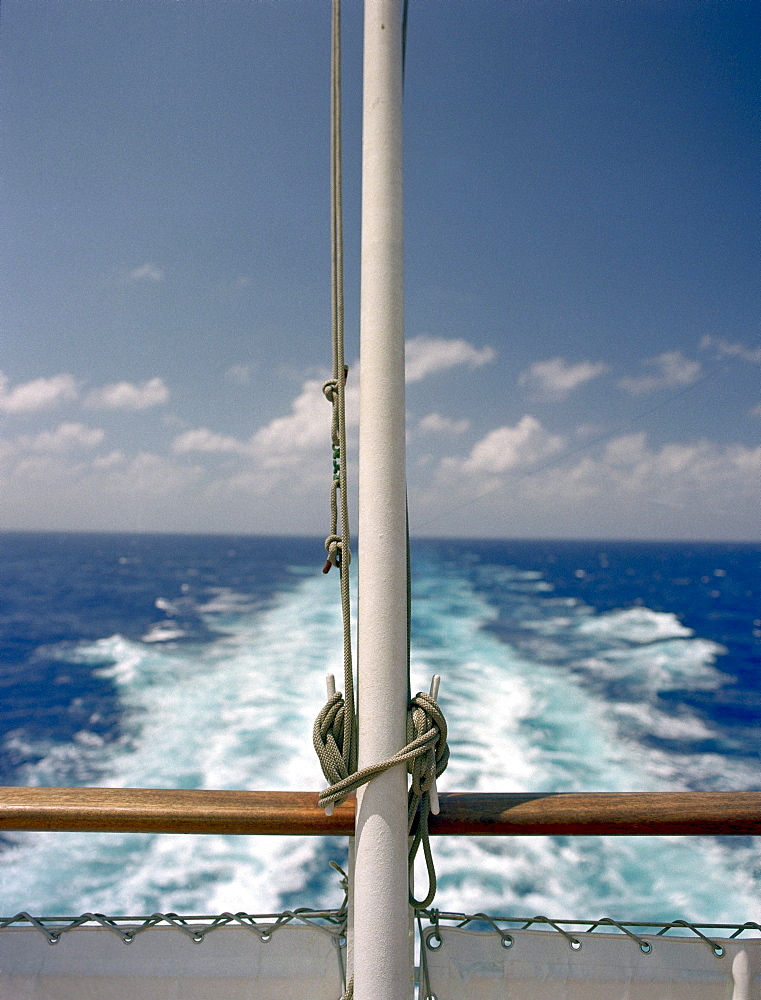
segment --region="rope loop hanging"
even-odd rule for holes
[[[429,837],[428,820],[431,812],[438,813],[438,797],[436,791],[436,779],[446,770],[450,753],[447,741],[447,724],[442,711],[433,696],[419,692],[411,701],[408,716],[408,746],[416,741],[425,739],[425,749],[408,764],[411,780],[408,798],[408,831],[412,836],[408,862],[410,886],[412,886],[414,863],[419,849],[422,845],[427,870],[428,890],[423,899],[418,899],[410,891],[410,902],[414,907],[423,908],[429,906],[435,897],[437,884]]]

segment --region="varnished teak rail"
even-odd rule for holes
[[[88,788],[40,788],[0,787],[0,830],[233,834],[346,835],[354,831],[354,799],[349,799],[329,817],[317,806],[317,793],[190,790]],[[441,793],[441,814],[430,818],[430,832],[435,835],[502,835],[604,834],[625,835],[744,835],[761,833],[761,792],[673,792],[669,793],[550,793],[546,794],[484,793]]]

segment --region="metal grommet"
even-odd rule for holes
[[[578,939],[574,938],[569,938],[569,945],[572,950],[577,951],[581,949],[582,943]]]
[[[262,932],[260,935],[260,939],[263,943],[267,943],[271,940],[272,936],[271,932]]]
[[[198,944],[204,940],[205,936],[203,932],[195,932],[192,936],[192,940]]]
[[[438,950],[444,942],[438,933],[430,933],[426,939],[426,945],[429,950]]]
[[[48,942],[50,945],[54,945],[58,944],[61,936],[57,933],[55,934],[51,934],[48,938]]]
[[[645,954],[650,954],[652,951],[652,946],[649,942],[641,941],[639,945],[641,952]]]
[[[502,934],[501,939],[502,947],[506,949],[511,948],[514,943],[514,939],[511,935],[507,934]]]
[[[134,935],[130,933],[125,933],[122,938],[124,944],[128,945],[132,943],[134,939]]]
[[[712,949],[715,956],[719,958],[724,957],[725,953],[725,949],[721,945],[715,944]]]

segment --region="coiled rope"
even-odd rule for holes
[[[330,785],[319,795],[318,804],[324,808],[343,802],[347,795],[393,766],[404,765],[411,776],[408,798],[408,833],[413,837],[407,861],[411,877],[417,852],[422,844],[427,869],[428,890],[424,898],[418,900],[410,890],[410,904],[417,908],[427,908],[436,894],[436,878],[428,834],[428,818],[433,806],[437,812],[437,803],[432,803],[436,780],[446,768],[449,758],[446,720],[433,695],[419,691],[411,701],[407,716],[407,745],[387,759],[352,773],[346,771],[341,745],[346,707],[342,695],[337,691],[328,700],[315,721],[313,733],[314,746],[324,774]]]
[[[408,884],[412,887],[415,858],[422,844],[427,871],[428,889],[425,898],[418,900],[409,889],[409,903],[417,910],[427,909],[435,897],[437,884],[429,837],[428,820],[431,812],[439,812],[435,781],[446,768],[449,758],[446,721],[435,699],[439,678],[433,677],[431,695],[419,691],[411,701],[407,717],[407,745],[385,761],[364,768],[354,773],[346,773],[341,743],[344,732],[345,701],[340,692],[333,692],[316,719],[313,734],[313,742],[325,776],[331,784],[319,796],[318,805],[331,811],[333,805],[344,801],[347,795],[389,768],[404,764],[412,777],[408,794],[408,833],[412,836],[408,857]],[[354,981],[352,976],[340,1000],[354,1000]]]

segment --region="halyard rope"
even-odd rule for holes
[[[333,565],[339,569],[342,614],[345,709],[341,716],[342,733],[337,744],[342,762],[341,766],[347,774],[356,769],[356,726],[354,714],[354,687],[352,661],[349,565],[351,560],[346,475],[345,385],[347,371],[344,360],[343,230],[342,219],[340,35],[340,0],[333,0],[332,22],[331,95],[331,196],[332,350],[333,376],[322,389],[332,406],[331,435],[333,451],[333,474],[330,491],[331,527],[325,544],[328,555],[325,572]],[[340,500],[340,534],[339,529],[339,496]]]

